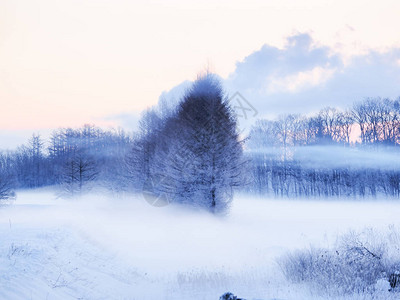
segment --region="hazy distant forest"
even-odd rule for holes
[[[57,186],[60,196],[66,197],[78,195],[94,189],[106,189],[115,193],[128,192],[140,192],[151,180],[155,192],[168,194],[174,202],[193,204],[215,211],[224,211],[232,198],[232,190],[283,197],[365,197],[381,195],[400,197],[400,170],[396,164],[382,164],[378,161],[363,164],[363,154],[379,152],[398,154],[400,142],[400,100],[373,98],[354,103],[348,111],[328,107],[313,115],[286,115],[273,120],[258,119],[247,137],[239,136],[236,116],[219,82],[213,77],[207,76],[197,80],[173,110],[160,105],[146,110],[142,115],[138,132],[128,133],[121,130],[104,130],[92,125],[85,125],[79,129],[65,128],[55,130],[47,141],[35,133],[26,144],[13,151],[3,151],[0,155],[0,199],[12,198],[16,189],[30,189],[47,186]],[[344,153],[337,157],[336,153]]]

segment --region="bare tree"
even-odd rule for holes
[[[2,153],[0,153],[0,201],[2,200],[6,200],[15,196],[14,187],[14,176],[13,176],[11,168],[12,164],[9,156]]]
[[[64,162],[63,171],[61,178],[61,185],[63,190],[60,194],[67,196],[72,196],[79,195],[91,189],[91,185],[97,177],[99,172],[98,170],[98,166],[94,158],[84,150],[78,150],[71,154],[70,154],[69,158]]]

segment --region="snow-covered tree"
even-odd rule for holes
[[[176,116],[165,123],[165,127],[163,131],[164,144],[160,143],[155,153],[152,174],[164,176],[159,188],[161,192],[168,194],[172,201],[188,204],[208,209],[214,213],[225,211],[232,199],[232,190],[242,184],[242,172],[244,163],[242,159],[242,147],[237,130],[235,115],[224,94],[220,83],[214,76],[209,74],[196,80],[191,89],[187,91],[179,106]]]

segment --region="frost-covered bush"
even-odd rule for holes
[[[223,300],[244,300],[246,299],[238,298],[233,294],[229,292],[225,293],[218,299]]]
[[[279,263],[286,278],[291,281],[297,283],[306,283],[318,291],[333,294],[366,293],[374,291],[376,285],[379,280],[384,280],[388,282],[400,269],[400,232],[393,227],[384,235],[380,234],[370,229],[364,231],[359,233],[352,232],[338,238],[338,241],[332,249],[314,248],[299,250],[287,254],[279,259]]]
[[[225,293],[218,299],[223,300],[235,300],[238,298],[231,293],[229,292],[226,293]]]

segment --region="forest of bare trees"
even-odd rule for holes
[[[132,138],[123,131],[112,130],[106,131],[92,125],[86,125],[76,129],[68,128],[54,130],[48,141],[43,140],[40,135],[33,134],[26,144],[13,151],[4,152],[0,154],[0,181],[3,187],[0,192],[4,198],[8,198],[14,189],[37,188],[47,186],[58,186],[61,196],[72,196],[87,191],[95,180],[101,181],[103,185],[111,187],[115,186],[119,176],[122,172],[123,159],[131,144]]]
[[[355,144],[366,145],[378,145],[395,146],[400,144],[400,104],[399,100],[395,100],[376,98],[370,98],[360,102],[355,103],[352,109],[343,111],[330,107],[325,108],[315,115],[307,116],[291,114],[282,116],[274,120],[258,120],[250,134],[252,147],[263,147],[280,146],[285,149],[291,146],[338,144],[345,145]]]
[[[260,194],[267,194],[277,196],[304,197],[361,197],[382,195],[394,197],[400,197],[400,173],[399,166],[395,158],[388,166],[383,164],[386,154],[399,154],[397,149],[400,144],[400,111],[399,102],[388,99],[374,98],[355,103],[351,110],[343,111],[329,107],[322,110],[315,115],[308,116],[294,115],[285,115],[273,120],[258,120],[250,132],[250,140],[247,146],[247,155],[251,159],[252,183],[247,189]],[[372,164],[367,158],[378,152],[383,156]],[[359,157],[353,155],[357,151]],[[337,153],[343,154],[338,157]]]

